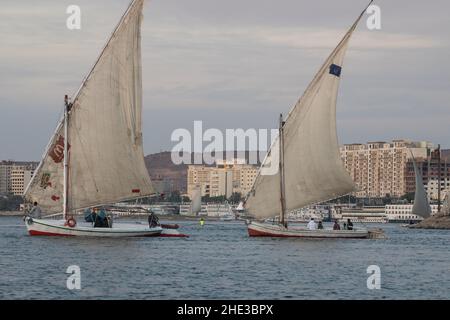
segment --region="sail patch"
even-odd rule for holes
[[[340,77],[341,73],[342,67],[335,64],[333,64],[330,66],[330,70],[329,73],[334,75],[338,77]]]

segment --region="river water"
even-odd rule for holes
[[[203,229],[194,221],[178,221],[182,232],[191,235],[188,239],[170,238],[86,239],[80,238],[34,237],[28,236],[20,217],[0,217],[0,299],[7,299],[450,299],[450,231],[440,230],[408,230],[397,224],[368,225],[385,229],[388,240],[312,240],[288,239],[248,238],[244,222],[217,222],[207,221]],[[67,278],[66,269],[72,265],[79,265],[81,273],[81,290],[69,290],[66,285]],[[380,267],[381,289],[371,289],[367,288],[367,269],[372,264]]]

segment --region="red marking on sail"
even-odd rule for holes
[[[57,201],[61,198],[59,196],[53,195],[52,195],[51,199],[54,201]]]
[[[58,140],[57,140],[49,153],[49,156],[53,159],[55,163],[61,163],[64,158],[64,137],[60,136],[59,136]],[[68,144],[68,149],[70,149],[70,144]]]
[[[140,189],[132,189],[132,193],[140,193]]]

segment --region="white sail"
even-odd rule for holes
[[[414,202],[412,210],[412,214],[414,214],[426,218],[431,215],[431,210],[430,206],[428,202],[427,195],[425,191],[421,173],[418,169],[415,159],[412,157],[415,175],[415,181],[416,185]]]
[[[290,112],[283,127],[284,133],[284,151],[285,195],[286,210],[292,210],[338,197],[351,192],[355,189],[354,183],[344,167],[340,156],[336,128],[336,104],[339,82],[345,53],[351,36],[362,16],[363,12],[325,62],[316,75],[301,98]],[[280,192],[280,174],[266,175],[262,169],[259,174],[251,191],[247,197],[245,206],[249,213],[258,218],[266,218],[278,215],[281,209]],[[267,166],[278,159],[278,140],[277,138],[263,163],[262,167]]]
[[[201,210],[201,190],[199,189],[194,189],[192,195],[190,211],[190,214],[195,215],[197,215]]]
[[[444,215],[450,215],[450,190],[448,190],[444,199],[444,200],[441,212]]]
[[[68,182],[68,199],[69,211],[82,208],[145,196],[154,193],[144,161],[141,126],[142,97],[140,27],[142,18],[143,0],[135,0],[128,8],[92,70],[75,97],[68,118],[69,169]],[[25,197],[29,201],[37,201],[46,213],[62,212],[63,193],[63,159],[64,131],[61,123],[57,129],[34,177],[27,189]]]

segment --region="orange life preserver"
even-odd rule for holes
[[[75,227],[77,223],[75,219],[73,217],[69,218],[66,222],[66,225],[72,228],[74,228]]]

